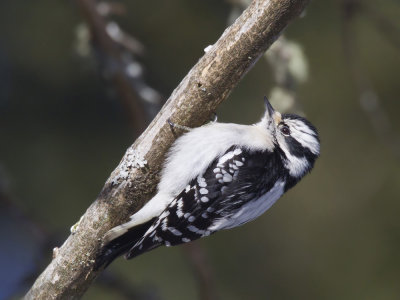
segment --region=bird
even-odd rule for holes
[[[311,171],[320,153],[320,139],[316,128],[306,118],[293,114],[282,114],[275,110],[265,96],[265,112],[259,122],[252,125],[213,122],[190,130],[175,140],[167,154],[161,173],[156,195],[139,210],[131,216],[128,222],[113,228],[105,234],[102,247],[96,258],[94,268],[106,267],[116,258],[124,254],[127,260],[163,245],[168,247],[190,242],[210,235],[218,231],[237,227],[255,219],[266,211],[288,190],[297,184],[305,175]]]

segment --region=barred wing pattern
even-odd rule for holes
[[[255,205],[260,206],[260,210],[257,216],[261,214],[272,205],[283,192],[284,186],[268,197],[268,192],[272,190],[277,182],[283,182],[288,173],[281,173],[285,169],[282,164],[282,159],[278,152],[260,151],[250,151],[244,148],[232,147],[226,153],[211,164],[204,173],[191,181],[187,186],[167,207],[159,217],[154,219],[150,227],[145,233],[128,252],[125,256],[129,259],[162,245],[171,246],[192,241],[211,234],[216,231],[241,225],[257,217],[237,214],[245,207]],[[272,202],[263,208],[263,203]]]

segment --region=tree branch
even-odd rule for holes
[[[75,299],[81,297],[101,270],[93,272],[93,264],[103,236],[109,229],[124,222],[154,194],[165,153],[175,138],[167,121],[168,117],[177,123],[193,127],[203,124],[220,103],[224,100],[241,79],[279,35],[291,20],[298,16],[307,4],[309,0],[255,0],[243,13],[223,34],[191,70],[174,91],[162,109],[145,131],[128,150],[119,165],[112,173],[95,202],[87,210],[75,230],[60,248],[57,255],[36,281],[26,296],[26,299]],[[144,167],[140,155],[148,162]]]

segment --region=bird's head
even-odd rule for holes
[[[289,172],[290,175],[296,178],[300,178],[310,171],[319,155],[320,151],[320,142],[317,130],[308,120],[300,116],[292,114],[281,114],[274,110],[266,97],[265,100],[266,111],[261,122],[262,125],[266,127],[273,137],[275,146],[281,152],[285,167]]]

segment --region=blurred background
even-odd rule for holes
[[[400,151],[399,134],[400,2],[393,0],[327,0],[311,2],[302,18],[295,21],[285,30],[285,36],[247,75],[218,110],[219,121],[249,124],[258,121],[263,111],[263,96],[268,94],[275,106],[283,110],[302,113],[319,129],[322,145],[322,154],[313,172],[262,217],[240,228],[218,233],[188,247],[160,248],[130,261],[119,259],[90,288],[83,299],[400,299]],[[1,0],[0,8],[0,299],[19,298],[50,261],[53,248],[61,245],[70,233],[70,229],[96,197],[109,175],[141,131],[141,126],[149,121],[180,81],[204,53],[204,48],[214,43],[245,5],[242,1],[211,0],[121,1],[95,2],[86,0],[66,1],[41,0],[37,1]]]

